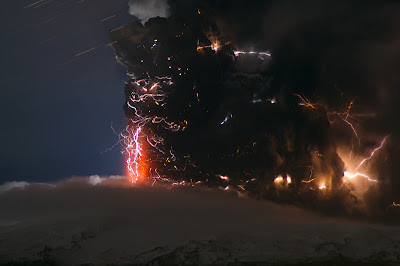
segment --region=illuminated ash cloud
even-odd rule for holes
[[[147,22],[150,18],[159,17],[168,17],[170,12],[170,8],[167,2],[167,0],[131,0],[129,3],[129,13],[134,16],[136,17],[143,23]]]
[[[385,32],[379,30],[396,22],[393,9],[398,7],[374,6],[366,5],[354,16],[354,7],[349,4],[335,4],[332,0],[322,4],[313,0],[302,4],[292,1],[273,2],[249,1],[169,1],[172,15],[168,18],[153,18],[143,25],[135,22],[109,34],[118,60],[125,66],[131,79],[125,86],[126,100],[125,109],[129,134],[124,135],[129,139],[137,139],[134,145],[129,141],[135,162],[129,161],[135,177],[173,182],[205,183],[239,191],[245,191],[289,202],[319,202],[311,205],[317,207],[333,205],[339,209],[366,211],[365,202],[372,201],[370,195],[386,189],[385,196],[372,198],[381,206],[399,199],[393,198],[395,188],[389,188],[396,167],[387,162],[399,156],[398,148],[391,148],[391,158],[385,160],[389,147],[396,147],[399,129],[391,127],[388,117],[393,117],[395,89],[400,81],[394,74],[400,67],[390,56],[400,57],[400,50],[395,47],[382,53],[382,58],[376,55],[380,47],[389,47],[394,39],[392,27]],[[383,146],[361,167],[356,166],[379,146]],[[385,14],[371,17],[375,7]],[[387,79],[389,73],[393,74],[391,81]]]

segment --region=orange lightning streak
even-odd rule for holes
[[[353,124],[347,119],[352,118],[354,119],[355,117],[349,114],[354,103],[354,101],[351,101],[348,106],[346,112],[335,112],[337,111],[332,112],[328,112],[327,115],[336,115],[344,122],[349,125],[358,141],[358,146],[359,148],[361,144],[361,140],[358,134],[356,129]]]
[[[310,183],[314,181],[316,179],[314,178],[310,180],[302,180],[303,183]]]
[[[298,104],[300,105],[311,108],[311,109],[316,110],[317,110],[317,107],[313,104],[304,96],[302,96],[298,94],[294,94],[295,96],[299,97],[302,102],[303,103]]]

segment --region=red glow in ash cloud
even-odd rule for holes
[[[135,183],[144,180],[146,177],[146,169],[147,171],[145,156],[145,149],[143,149],[143,145],[140,139],[142,128],[143,127],[139,126],[135,129],[129,126],[127,130],[129,134],[125,135],[121,135],[124,137],[126,157],[127,157],[126,162],[127,177],[131,183]]]

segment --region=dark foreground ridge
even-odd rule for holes
[[[278,265],[327,263],[344,265],[355,262],[364,265],[375,263],[395,264],[400,261],[400,228],[396,226],[328,217],[291,206],[284,206],[264,200],[234,197],[227,192],[204,187],[188,188],[173,186],[133,186],[123,179],[111,179],[98,183],[91,182],[93,178],[70,179],[54,186],[42,185],[30,186],[23,189],[16,189],[0,194],[0,208],[2,212],[0,225],[0,248],[0,264],[81,265]]]

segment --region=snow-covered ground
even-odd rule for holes
[[[53,263],[63,265],[91,264],[96,265],[146,264],[157,265],[206,265],[213,264],[222,265],[303,263],[352,262],[376,262],[397,264],[400,260],[400,227],[378,224],[356,222],[343,219],[326,217],[291,206],[284,206],[266,201],[233,196],[227,192],[201,188],[145,186],[131,186],[119,177],[106,178],[91,177],[71,179],[54,185],[19,183],[10,183],[0,186],[0,264],[10,262],[24,262]]]

